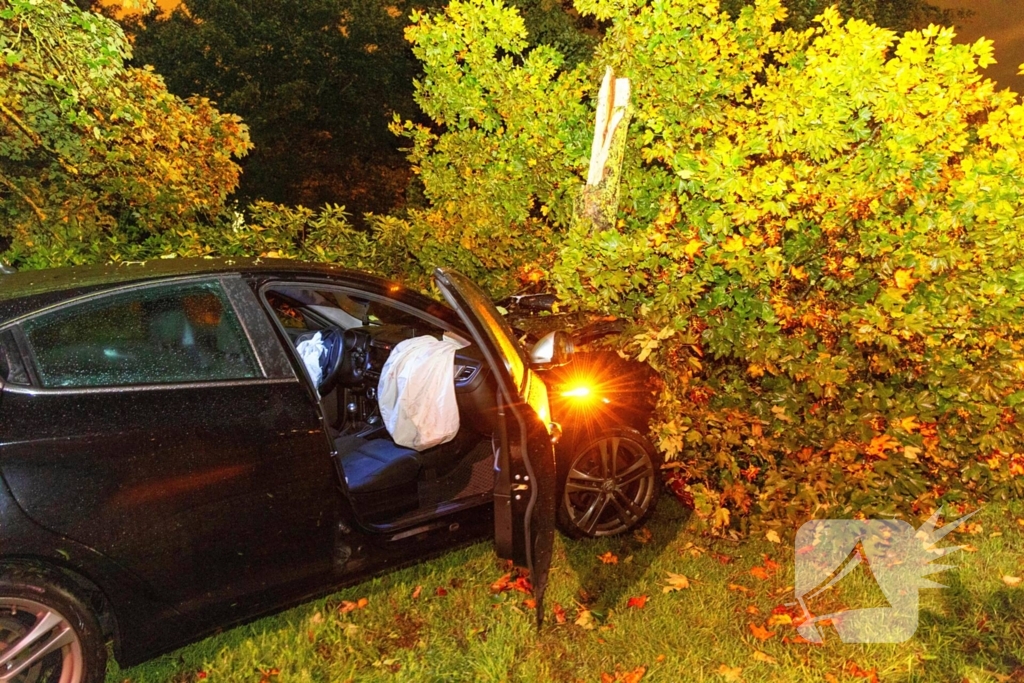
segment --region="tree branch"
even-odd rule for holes
[[[44,223],[47,218],[46,214],[42,210],[29,196],[8,178],[4,175],[0,173],[0,182],[11,190],[30,206],[40,222]]]

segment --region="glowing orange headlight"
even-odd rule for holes
[[[574,386],[561,392],[561,397],[570,398],[581,400],[591,400],[593,397],[593,391],[591,386],[583,384]]]

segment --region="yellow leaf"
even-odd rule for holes
[[[688,579],[685,575],[668,572],[668,583],[663,588],[663,593],[667,593],[687,589],[691,587]]]
[[[1011,587],[1015,587],[1022,583],[1022,577],[1013,576],[1009,575],[1003,575],[1002,580],[1007,586]]]
[[[716,672],[727,681],[735,683],[742,681],[742,667],[731,667],[723,663]]]
[[[754,378],[758,378],[762,377],[765,373],[764,367],[758,364],[751,363],[748,367],[747,373]]]
[[[920,425],[917,421],[916,416],[908,416],[903,418],[899,422],[900,426],[904,431],[913,432],[919,429]]]
[[[687,255],[692,258],[701,250],[703,246],[703,242],[700,240],[695,238],[692,239],[685,245],[684,250]]]
[[[744,249],[745,241],[742,236],[732,236],[724,242],[722,249],[728,252],[735,253]]]
[[[807,274],[805,269],[801,267],[796,266],[792,266],[790,270],[790,275],[795,279],[801,281],[807,279]]]
[[[773,530],[768,530],[765,535],[767,540],[772,543],[778,544],[781,543],[781,539],[777,531]]]
[[[786,625],[792,624],[792,619],[790,615],[785,613],[781,613],[777,614],[774,614],[769,617],[767,625],[770,628],[774,627],[779,624]]]
[[[713,525],[715,528],[728,526],[730,522],[730,512],[727,508],[721,507],[715,511],[713,519]]]
[[[580,608],[577,618],[574,623],[582,628],[586,630],[594,630],[595,625],[591,611],[586,609]]]
[[[908,445],[904,447],[904,456],[909,460],[914,461],[918,460],[918,457],[922,451],[922,449],[918,447]]]
[[[756,661],[762,662],[773,665],[777,664],[777,660],[769,655],[761,651],[755,650],[752,654],[752,658]]]
[[[911,269],[897,269],[894,275],[894,280],[897,288],[902,289],[909,289],[919,281],[911,276],[913,272]]]

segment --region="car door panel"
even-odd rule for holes
[[[546,589],[553,544],[557,488],[553,443],[546,423],[549,419],[546,388],[542,380],[527,367],[517,349],[515,340],[488,298],[463,276],[453,271],[436,269],[435,279],[445,298],[456,310],[482,350],[498,380],[499,390],[499,411],[496,460],[497,478],[494,495],[495,542],[498,554],[530,570],[537,607],[538,625],[543,620],[543,597]]]
[[[19,506],[41,526],[103,553],[141,578],[154,595],[196,615],[220,608],[219,618],[256,611],[306,584],[324,586],[332,577],[341,496],[317,405],[290,368],[278,366],[273,376],[221,381],[78,388],[5,387],[4,410],[0,412],[0,470]],[[274,367],[265,333],[269,325],[258,317],[244,320],[247,339],[259,338],[261,374]],[[114,301],[114,312],[131,311],[131,291]],[[238,297],[246,294],[231,281],[233,312]],[[166,309],[156,321],[177,320]],[[253,299],[248,311],[262,315]],[[216,283],[199,282],[199,287],[217,287]],[[118,348],[117,339],[101,348]]]

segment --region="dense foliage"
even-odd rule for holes
[[[611,23],[594,61],[632,79],[635,103],[617,229],[596,233],[565,228],[589,151],[590,109],[581,105],[599,77],[596,67],[565,70],[555,49],[527,49],[517,13],[489,0],[454,1],[443,17],[418,17],[409,34],[426,71],[416,96],[437,127],[406,127],[432,208],[411,220],[432,226],[410,251],[475,269],[497,289],[515,287],[517,276],[547,270],[567,301],[624,317],[636,324],[625,350],[658,368],[666,380],[656,432],[661,447],[681,463],[698,510],[721,527],[735,511],[776,517],[825,508],[833,514],[927,507],[942,497],[1024,489],[1024,165],[1024,106],[977,73],[991,58],[991,44],[954,45],[952,31],[933,27],[901,36],[861,21],[844,22],[831,8],[806,32],[778,30],[786,14],[779,0],[765,0],[731,18],[712,0],[578,0],[579,10]]]
[[[179,99],[167,93],[161,78],[151,70],[125,68],[131,49],[117,23],[58,0],[0,0],[0,250],[8,249],[3,257],[19,265],[37,267],[94,260],[124,242],[135,242],[219,215],[238,181],[239,169],[234,160],[249,149],[248,133],[237,117],[221,114],[204,98]]]

